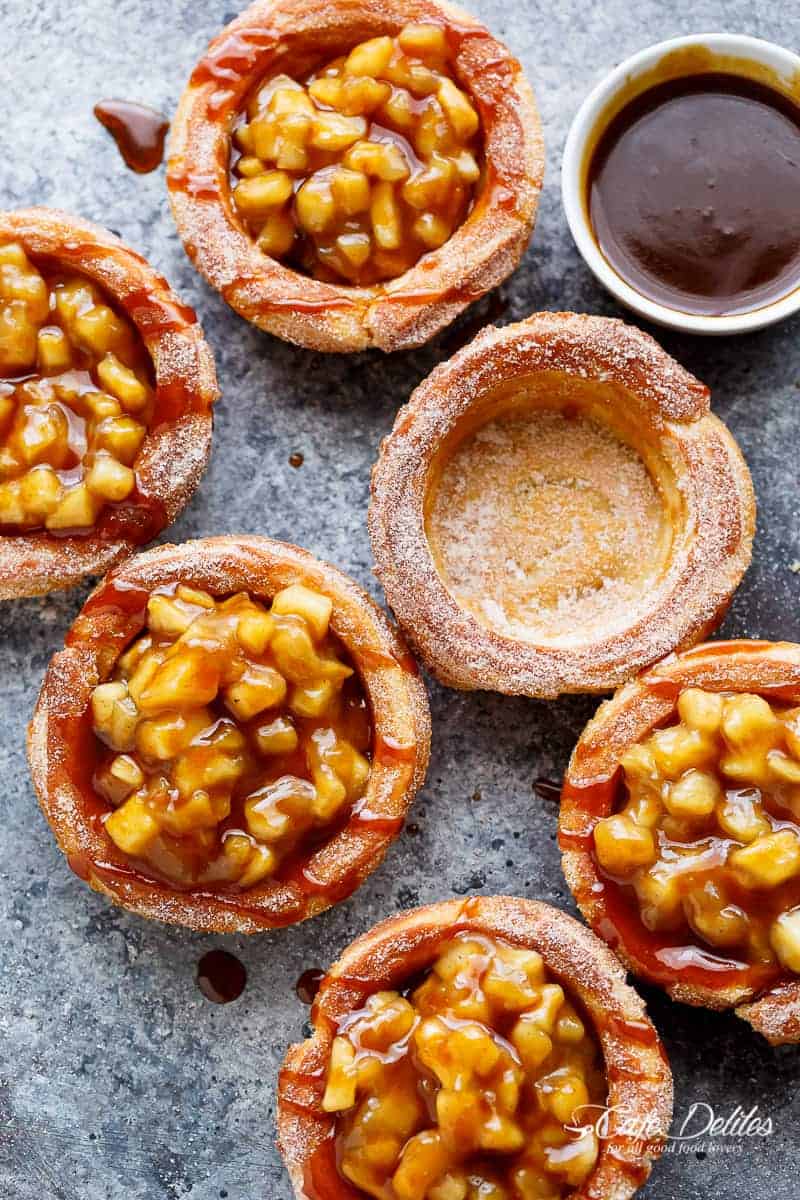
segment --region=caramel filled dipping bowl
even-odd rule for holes
[[[431,672],[449,686],[542,697],[610,689],[673,649],[694,643],[719,622],[749,562],[754,523],[754,500],[748,469],[728,429],[709,411],[709,390],[668,357],[650,337],[618,321],[588,316],[543,313],[502,329],[489,328],[453,358],[435,369],[401,410],[373,471],[369,525],[378,576],[402,628]]]
[[[618,301],[647,320],[685,332],[720,335],[756,330],[789,316],[800,308],[800,56],[780,46],[748,36],[718,33],[676,38],[650,46],[622,62],[588,95],[575,116],[566,142],[562,166],[562,198],[571,233],[588,268]]]

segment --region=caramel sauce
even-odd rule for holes
[[[796,682],[787,682],[786,673],[787,659],[778,653],[773,656],[770,652],[780,651],[780,646],[763,640],[732,639],[715,641],[709,644],[702,643],[680,653],[682,663],[708,657],[711,645],[715,656],[724,655],[733,658],[732,668],[736,668],[734,655],[746,656],[751,662],[754,655],[764,655],[774,663],[775,678],[771,680],[767,677],[769,662],[761,659],[762,674],[758,686],[759,693],[776,701],[783,700],[794,705],[800,698],[800,688]],[[642,675],[640,680],[653,695],[668,700],[675,701],[685,686],[702,686],[702,680],[687,680],[687,674],[682,672],[674,678],[663,674],[656,668]],[[673,655],[662,661],[662,667],[677,657]],[[789,659],[796,675],[797,663]]]
[[[171,192],[188,195],[193,199],[216,201],[220,200],[221,192],[219,182],[216,174],[187,171],[169,171],[167,179],[168,187]]]
[[[537,778],[533,785],[533,789],[537,796],[548,803],[559,804],[561,799],[561,794],[562,790],[561,785],[545,778]]]
[[[32,542],[66,538],[97,539],[101,542],[124,540],[136,546],[150,542],[168,523],[167,514],[161,499],[144,491],[138,477],[135,488],[125,500],[117,503],[106,501],[96,523],[87,527],[47,531],[43,529],[23,530],[26,539]],[[196,314],[190,306],[163,298],[146,288],[135,289],[122,296],[112,296],[100,285],[104,302],[118,315],[133,323],[136,334],[142,343],[155,342],[165,334],[182,332],[197,322]],[[208,403],[183,383],[175,380],[158,382],[150,360],[150,380],[155,392],[154,408],[147,429],[147,438],[188,413],[208,412]],[[41,261],[49,283],[51,270],[60,273],[64,263],[75,263],[76,272],[82,275],[81,266],[92,261],[104,262],[112,252],[103,244],[69,241],[60,249],[58,262],[45,258]],[[20,529],[0,527],[0,536],[12,536],[20,533]],[[143,264],[147,261],[140,255],[126,248],[126,252]],[[88,370],[91,365],[78,360],[74,368]],[[23,382],[23,377],[9,381],[15,383]]]
[[[309,968],[301,974],[295,985],[295,993],[302,1004],[309,1006],[313,1003],[317,995],[321,983],[325,976],[325,972],[318,968]]]
[[[612,949],[625,948],[652,981],[662,986],[683,982],[710,989],[719,989],[731,986],[746,987],[757,993],[787,974],[780,966],[751,963],[721,956],[709,947],[686,941],[685,935],[650,931],[642,922],[633,888],[609,877],[598,865],[594,848],[594,827],[600,819],[615,810],[622,786],[621,773],[617,772],[613,778],[578,787],[567,779],[563,791],[564,809],[572,815],[577,811],[586,816],[585,824],[579,829],[559,829],[559,845],[563,851],[572,850],[589,855],[596,880],[586,891],[591,894],[597,915],[593,920],[594,929]]]
[[[407,651],[397,655],[385,654],[367,646],[359,648],[358,656],[367,668],[374,670],[400,668],[410,675],[419,676],[419,666],[413,655]]]
[[[144,625],[149,594],[148,590],[120,579],[112,572],[107,576],[105,581],[87,600],[73,627],[66,634],[65,645],[69,646],[85,642],[89,631],[94,624],[101,622],[101,638],[105,641],[110,637],[104,625],[109,624],[114,627],[114,648],[125,645]],[[108,623],[102,620],[107,613]]]
[[[178,302],[164,299],[145,288],[129,292],[122,300],[120,305],[146,341],[156,341],[166,334],[182,332],[198,322],[193,307]],[[208,411],[208,402],[197,395],[196,391],[182,382],[173,379],[168,382],[159,382],[157,388],[155,409],[149,430],[150,434],[190,413],[203,413]],[[167,523],[165,517],[158,529]]]
[[[100,101],[93,109],[95,117],[111,134],[126,165],[136,173],[145,174],[154,171],[163,161],[165,139],[170,123],[163,114],[147,106],[134,102],[119,100]]]
[[[597,243],[613,269],[643,296],[680,311],[704,315],[725,315],[755,310],[783,297],[800,284],[800,108],[791,99],[766,84],[728,73],[710,71],[661,82],[628,102],[603,131],[592,154],[587,173],[587,207]]]
[[[413,762],[417,753],[417,746],[414,742],[407,744],[401,743],[393,738],[380,736],[376,739],[374,753],[374,762],[384,765],[408,764]]]
[[[226,1004],[238,999],[244,990],[247,978],[246,969],[239,959],[225,950],[211,950],[200,959],[197,970],[196,982],[199,989],[206,998],[216,1004]]]
[[[256,312],[264,315],[274,312],[290,311],[302,315],[314,316],[333,311],[357,308],[357,302],[344,294],[334,294],[323,298],[294,296],[259,298],[252,302],[252,306]],[[236,280],[221,289],[221,294],[228,303],[232,303],[239,290],[250,281],[243,276],[238,276]]]
[[[654,1027],[649,1021],[641,1020],[631,1020],[615,1015],[610,1015],[605,1021],[604,1028],[614,1035],[625,1041],[634,1041],[642,1045],[651,1046],[657,1045],[659,1041],[658,1035]]]
[[[91,875],[91,860],[88,856],[81,852],[75,852],[67,855],[67,862],[70,869],[75,875],[85,883],[89,882]]]
[[[127,859],[112,846],[102,827],[110,807],[94,790],[93,779],[102,756],[107,752],[94,736],[89,706],[81,714],[67,713],[54,718],[56,739],[65,745],[63,776],[79,793],[84,815],[97,837],[108,843],[105,853],[113,862],[83,850],[67,857],[70,868],[85,882],[95,877],[117,895],[122,890],[190,893],[199,903],[228,904],[239,913],[250,913],[257,922],[263,911],[256,904],[248,903],[247,893],[206,886],[188,887],[156,877],[148,865]],[[360,854],[353,868],[334,884],[316,875],[310,863],[314,853],[341,835],[359,838],[366,843],[365,852],[399,833],[404,818],[374,812],[361,800],[336,824],[323,828],[287,856],[265,887],[279,887],[284,893],[280,914],[270,913],[270,926],[291,925],[319,908],[320,897],[333,904],[349,895],[364,874],[364,854]],[[150,590],[117,578],[113,571],[87,601],[64,641],[67,646],[88,646],[97,654],[99,662],[111,665],[144,626]],[[371,745],[365,752],[374,762],[381,753],[389,763],[413,761],[417,746],[406,746],[369,734]],[[236,807],[224,827],[241,825],[241,817]],[[299,774],[305,774],[305,763],[287,763]],[[404,665],[391,658],[391,666]],[[362,717],[368,713],[364,700]]]
[[[246,29],[234,32],[224,32],[212,45],[193,71],[190,81],[192,85],[200,86],[211,83],[216,86],[236,84],[245,75],[255,68],[260,58],[276,47],[279,35],[268,29]]]
[[[304,1188],[310,1200],[364,1200],[364,1193],[350,1184],[340,1173],[337,1158],[337,1146],[335,1137],[331,1136],[320,1143],[306,1163],[304,1181]]]
[[[192,307],[178,302],[167,301],[145,288],[127,293],[120,301],[120,305],[136,326],[141,336],[146,339],[156,339],[167,333],[178,333],[197,323],[196,313]]]

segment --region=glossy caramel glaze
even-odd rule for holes
[[[543,169],[542,145],[534,99],[517,60],[477,22],[441,0],[391,0],[389,7],[371,0],[322,9],[312,0],[294,0],[277,8],[267,0],[258,0],[219,35],[192,74],[173,125],[168,172],[171,203],[186,250],[201,271],[237,311],[261,327],[299,344],[327,351],[353,351],[372,345],[388,350],[420,344],[508,274],[519,259],[533,225]],[[486,170],[469,216],[445,242],[391,281],[363,287],[314,279],[296,272],[259,250],[235,210],[228,175],[231,128],[251,92],[263,81],[282,74],[301,79],[336,55],[346,54],[366,37],[396,36],[408,24],[436,25],[444,29],[456,81],[478,111],[483,132]]]
[[[793,100],[762,83],[721,72],[676,78],[655,86],[628,103],[600,136],[589,165],[587,205],[594,233],[603,254],[622,278],[646,298],[683,312],[705,315],[728,315],[755,310],[790,293],[800,281],[800,109]]]
[[[117,570],[90,597],[66,638],[66,649],[52,661],[31,729],[30,758],[39,796],[72,869],[92,886],[141,914],[205,929],[247,932],[294,923],[320,911],[348,895],[377,864],[401,828],[406,808],[421,782],[427,764],[429,729],[426,697],[420,680],[401,664],[407,653],[375,606],[346,577],[295,548],[263,539],[223,537],[151,551]],[[277,875],[242,892],[227,894],[202,885],[185,887],[143,873],[140,866],[116,847],[103,828],[109,808],[92,785],[97,760],[88,701],[95,684],[109,679],[119,657],[143,629],[149,599],[156,590],[180,581],[222,596],[247,590],[269,598],[283,587],[304,581],[333,600],[332,631],[348,651],[368,701],[373,730],[372,766],[367,787],[356,807],[319,842],[286,859]]]
[[[572,757],[562,793],[559,835],[565,874],[582,911],[596,931],[637,974],[665,988],[675,999],[716,1008],[732,1007],[774,1042],[798,1040],[800,993],[796,979],[773,954],[748,953],[742,945],[715,946],[682,924],[673,929],[647,928],[628,881],[599,868],[594,838],[599,823],[621,808],[626,799],[620,761],[631,747],[645,741],[652,731],[673,727],[678,700],[688,688],[727,695],[756,694],[781,708],[800,703],[800,650],[793,644],[739,641],[704,644],[669,658],[618,691],[613,700],[603,705],[585,730]],[[726,876],[725,884],[737,893],[729,898],[733,911],[772,912],[771,901],[754,901],[761,893],[744,890]],[[777,890],[780,911],[797,903],[797,887],[790,881]],[[785,809],[776,809],[779,829],[793,830],[795,821]]]
[[[143,359],[154,390],[147,421],[147,434],[132,465],[135,475],[135,488],[122,503],[108,503],[94,526],[78,531],[9,531],[0,540],[0,598],[37,594],[73,585],[88,574],[101,572],[151,538],[173,520],[197,486],[209,452],[212,425],[211,410],[217,391],[213,360],[193,310],[182,304],[145,260],[105,230],[56,210],[40,208],[0,214],[0,243],[21,245],[32,262],[43,264],[50,278],[66,277],[86,279],[117,317],[126,319],[141,342]]]
[[[338,1029],[347,1029],[365,1007],[382,1002],[388,990],[410,995],[426,983],[432,964],[444,948],[459,939],[499,938],[516,948],[539,951],[548,967],[580,1009],[602,1048],[611,1106],[624,1091],[627,1114],[649,1114],[655,1137],[645,1146],[612,1127],[609,1138],[601,1143],[597,1164],[581,1188],[569,1193],[575,1197],[603,1196],[605,1200],[626,1200],[648,1176],[651,1158],[659,1154],[660,1129],[665,1129],[672,1097],[669,1071],[656,1033],[613,959],[588,932],[561,913],[546,906],[505,897],[480,897],[446,902],[392,917],[358,940],[331,969],[323,981],[312,1010],[313,1038],[290,1050],[279,1078],[279,1142],[299,1200],[363,1200],[364,1193],[341,1175],[334,1116],[323,1108],[331,1052]]]

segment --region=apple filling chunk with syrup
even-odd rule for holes
[[[155,396],[151,361],[143,342],[130,322],[112,308],[96,284],[76,274],[52,272],[35,264],[18,242],[0,246],[0,528],[10,533],[24,533],[43,528],[57,535],[90,531],[107,505],[123,502],[135,491],[135,462],[152,416]]]
[[[450,52],[445,31],[434,24],[407,25],[396,37],[372,37],[301,82],[282,74],[267,81],[254,94],[234,134],[234,205],[262,251],[324,281],[366,285],[397,277],[415,264],[423,254],[442,245],[466,217],[479,177],[479,116],[469,96],[456,84],[449,67]]]
[[[182,584],[154,591],[148,600],[146,628],[120,657],[111,678],[93,688],[90,717],[102,748],[93,786],[112,808],[104,828],[119,849],[150,872],[174,884],[250,888],[274,874],[286,857],[323,838],[364,793],[370,770],[371,727],[364,692],[337,639],[329,629],[332,601],[315,590],[296,583],[275,594],[270,607],[244,592],[220,600],[203,591]]]
[[[625,752],[621,764],[627,795],[624,807],[595,825],[594,848],[601,869],[631,889],[644,926],[652,932],[680,933],[726,955],[800,974],[800,709],[777,705],[754,693],[720,694],[689,687],[678,696],[678,722],[657,730]]]
[[[370,997],[364,1009],[344,1019],[333,1042],[322,1106],[335,1115],[339,1171],[351,1183],[376,1200],[560,1200],[582,1184],[596,1164],[599,1147],[588,1105],[603,1104],[607,1091],[599,1045],[561,984],[552,979],[539,952],[516,948],[500,940],[463,933],[446,940],[428,974],[408,992],[384,991]]]

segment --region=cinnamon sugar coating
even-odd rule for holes
[[[788,780],[777,808],[760,811],[771,784],[760,778],[758,763],[772,776],[773,758],[779,770],[785,755],[760,743],[757,730],[735,753],[730,750],[703,774],[689,770],[689,785],[705,781],[708,771],[734,772],[718,805],[728,841],[712,841],[713,829],[700,830],[701,847],[710,846],[698,880],[707,884],[701,895],[690,894],[685,908],[695,927],[688,935],[679,921],[664,929],[664,891],[647,895],[655,910],[642,916],[624,889],[624,878],[610,884],[598,865],[593,833],[599,824],[619,807],[621,763],[629,760],[633,748],[641,759],[653,729],[668,735],[675,726],[677,704],[686,713],[687,700],[701,707],[695,697],[719,696],[727,739],[739,737],[733,722],[741,723],[745,707],[747,719],[771,720],[765,701],[790,717],[800,700],[800,647],[794,644],[740,640],[711,642],[669,657],[620,689],[611,700],[603,703],[580,737],[566,774],[559,821],[564,873],[581,911],[595,930],[610,940],[617,955],[636,975],[661,986],[677,1001],[721,1010],[732,1009],[773,1044],[800,1041],[800,983],[790,967],[794,961],[791,931],[780,916],[771,936],[773,952],[745,953],[736,924],[752,921],[757,944],[762,921],[785,893],[791,903],[795,883],[773,878],[776,871],[792,872],[777,850],[792,849],[796,820],[792,818],[794,787]],[[737,882],[741,885],[717,917],[719,893]],[[773,811],[777,813],[782,845],[763,855],[775,839]],[[682,749],[670,735],[661,748],[672,753]],[[683,848],[673,848],[658,835],[671,861]],[[690,788],[682,775],[680,802]],[[695,878],[686,874],[682,896]],[[670,883],[661,867],[657,872],[661,882]],[[746,771],[762,785],[747,784]],[[727,862],[716,862],[721,849]],[[730,713],[727,697],[737,703]]]
[[[372,346],[390,351],[424,343],[471,303],[507,277],[519,261],[532,231],[544,169],[543,145],[534,97],[519,65],[506,48],[469,15],[441,0],[360,0],[321,7],[312,0],[257,0],[216,38],[192,74],[172,126],[168,172],[171,206],[187,252],[199,270],[237,312],[258,326],[285,339],[317,350],[351,352]],[[369,38],[398,35],[407,25],[441,26],[449,43],[454,79],[476,109],[481,123],[485,178],[466,219],[447,240],[389,282],[361,287],[318,280],[290,269],[260,250],[236,209],[229,176],[230,126],[256,86],[282,74],[298,80]]]
[[[422,382],[398,416],[373,469],[369,526],[377,572],[402,628],[429,669],[446,685],[542,697],[609,689],[678,646],[693,644],[720,621],[750,559],[756,509],[748,469],[728,429],[710,413],[708,390],[670,358],[649,336],[616,320],[564,313],[543,313],[502,329],[489,328]]]
[[[402,826],[405,813],[424,778],[429,754],[430,722],[426,693],[412,658],[381,611],[346,575],[294,546],[252,536],[224,536],[157,548],[128,561],[109,575],[90,596],[68,634],[65,649],[55,655],[47,671],[29,731],[29,758],[36,792],[58,842],[73,869],[96,890],[140,915],[201,930],[249,933],[303,921],[346,897],[377,867]],[[236,892],[178,885],[144,874],[104,831],[109,806],[94,791],[92,780],[97,763],[89,700],[97,685],[109,679],[122,652],[144,628],[150,594],[178,583],[220,597],[243,592],[267,599],[294,584],[304,584],[332,602],[330,628],[354,666],[370,707],[372,731],[369,778],[349,816],[315,843],[292,857],[272,876]]]
[[[0,214],[0,243],[20,246],[33,262],[43,261],[59,271],[85,278],[121,312],[136,332],[152,362],[155,388],[146,435],[130,464],[136,486],[116,512],[106,508],[95,524],[81,531],[19,530],[0,536],[0,599],[43,594],[55,589],[74,586],[87,576],[104,572],[173,521],[195,492],[209,455],[212,429],[212,406],[218,394],[213,358],[193,311],[180,303],[165,280],[138,254],[124,245],[116,236],[94,224],[55,209],[33,208]]]
[[[335,1161],[331,1154],[336,1117],[322,1107],[334,1035],[376,994],[417,985],[445,946],[458,936],[497,939],[510,947],[539,953],[549,976],[558,981],[569,999],[577,1004],[589,1032],[600,1042],[608,1085],[608,1109],[622,1107],[632,1120],[649,1119],[653,1137],[643,1146],[611,1116],[610,1138],[600,1141],[598,1161],[586,1179],[570,1195],[577,1200],[626,1200],[646,1181],[669,1124],[672,1107],[672,1079],[666,1058],[640,998],[626,983],[623,970],[605,946],[573,919],[543,903],[499,896],[451,900],[396,915],[378,925],[353,943],[330,969],[321,986],[311,1014],[313,1033],[308,1041],[290,1048],[278,1081],[278,1141],[298,1200],[351,1195],[343,1180],[337,1188]]]

